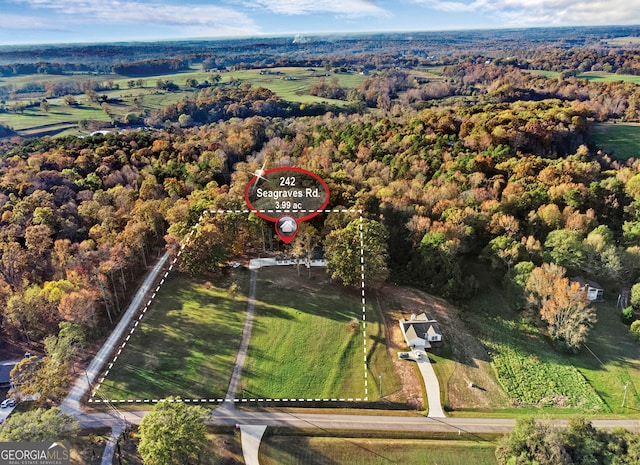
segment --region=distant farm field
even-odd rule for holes
[[[322,437],[266,436],[260,447],[260,462],[264,465],[292,465],[296,464],[313,465],[384,465],[393,464],[416,465],[456,465],[463,464],[486,465],[494,465],[498,462],[495,457],[495,444],[483,441],[460,441],[397,439],[367,439]]]
[[[594,82],[611,82],[618,81],[631,82],[635,84],[640,84],[640,76],[636,75],[629,75],[612,73],[602,72],[586,72],[576,76],[580,79],[587,79]]]
[[[104,109],[100,103],[92,102],[83,94],[76,94],[77,106],[64,105],[62,98],[47,98],[51,108],[45,112],[38,104],[45,96],[44,92],[18,95],[5,102],[6,108],[32,103],[27,109],[0,113],[0,123],[7,125],[24,136],[34,136],[65,134],[81,134],[77,126],[80,120],[92,120],[109,123],[116,119],[121,119],[128,113],[147,115],[151,112],[193,96],[196,91],[187,84],[191,80],[213,82],[217,75],[222,83],[239,82],[267,88],[284,100],[299,103],[328,103],[342,107],[348,102],[310,95],[310,87],[323,78],[329,83],[335,78],[340,86],[347,90],[357,88],[368,76],[354,72],[338,73],[327,73],[324,69],[302,68],[272,68],[267,71],[255,70],[243,70],[219,73],[205,71],[194,65],[190,70],[167,74],[130,77],[112,74],[44,75],[39,74],[0,78],[0,86],[10,90],[18,90],[34,84],[43,89],[46,83],[59,83],[67,81],[93,81],[100,84],[108,82],[119,88],[97,92],[101,95],[105,95],[110,99]],[[158,90],[155,84],[159,81],[171,81],[180,87],[179,91],[169,92]],[[141,85],[129,86],[138,81]]]
[[[599,123],[594,126],[591,137],[590,142],[614,158],[621,160],[625,160],[629,158],[636,158],[640,157],[640,125],[628,123]]]
[[[55,125],[77,125],[78,121],[85,119],[89,119],[107,122],[111,121],[110,117],[97,105],[79,105],[75,107],[66,106],[61,103],[60,99],[52,99],[50,112],[45,112],[36,107],[27,109],[23,112],[18,114],[8,113],[0,114],[0,122],[9,125],[15,130],[19,131],[28,130],[45,130],[49,127]]]
[[[248,273],[239,268],[229,277],[222,279],[218,277],[214,283],[178,274],[171,277],[161,288],[153,303],[100,387],[96,399],[103,398],[113,400],[159,399],[174,396],[186,399],[219,398],[225,395],[233,369],[246,315],[248,280]],[[228,291],[234,283],[239,289],[234,292]]]
[[[593,82],[612,82],[616,81],[631,82],[636,84],[640,84],[640,76],[623,74],[609,73],[602,71],[591,71],[579,74],[575,77],[578,79],[586,79]],[[544,76],[553,79],[557,78],[561,73],[556,71],[534,70],[527,70],[532,74]]]
[[[256,87],[264,87],[270,90],[284,100],[302,103],[316,103],[325,102],[337,105],[345,105],[345,101],[324,98],[311,95],[309,91],[312,85],[323,79],[330,83],[333,78],[337,79],[339,86],[349,89],[357,88],[368,77],[354,72],[346,73],[329,73],[324,70],[316,68],[271,68],[264,71],[268,74],[261,74],[261,70],[240,70],[222,74],[222,82],[228,82],[233,79],[237,79],[243,82],[247,82]]]

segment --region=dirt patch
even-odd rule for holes
[[[289,290],[317,292],[326,288],[331,284],[325,268],[319,267],[312,267],[310,270],[304,266],[300,266],[299,273],[296,266],[286,266],[264,267],[257,271],[260,277],[267,281],[267,285],[272,286],[278,289]]]
[[[442,330],[445,344],[444,348],[434,350],[433,354],[439,357],[440,361],[434,364],[442,388],[446,389],[446,396],[442,404],[451,409],[488,409],[509,406],[508,398],[499,384],[490,363],[490,358],[482,345],[469,331],[460,317],[460,310],[442,299],[411,288],[389,285],[380,290],[381,307],[384,311],[389,351],[393,358],[404,385],[408,391],[407,397],[413,399],[417,387],[422,402],[421,387],[415,365],[398,359],[396,352],[408,349],[397,322],[401,318],[409,318],[411,314],[428,313],[437,320]]]

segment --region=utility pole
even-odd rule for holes
[[[624,408],[627,395],[627,393],[630,383],[630,381],[627,381],[624,386],[624,394],[622,403],[621,407]]]
[[[382,374],[380,374],[379,377],[379,385],[380,397],[382,400],[383,395],[382,380]]]

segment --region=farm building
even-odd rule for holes
[[[586,292],[587,298],[589,302],[602,301],[604,292],[602,286],[595,282],[581,277],[570,278],[570,284],[575,282],[579,284],[581,290]]]

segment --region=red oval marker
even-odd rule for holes
[[[276,222],[284,215],[289,215],[295,218],[298,223],[310,219],[322,212],[329,203],[329,189],[324,180],[314,173],[300,168],[283,167],[266,170],[262,172],[258,171],[254,177],[250,180],[245,189],[245,200],[250,210],[269,221]]]
[[[245,200],[250,210],[266,220],[274,222],[277,235],[287,244],[292,241],[298,230],[298,223],[310,219],[324,211],[329,202],[329,188],[322,178],[311,172],[300,168],[282,167],[256,172],[245,188]]]

